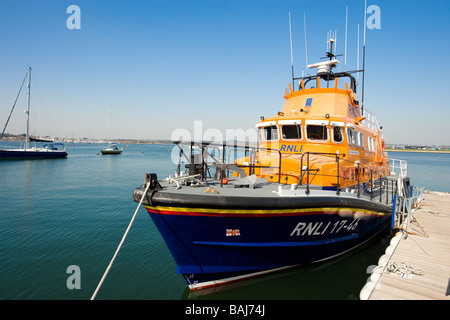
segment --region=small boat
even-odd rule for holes
[[[15,160],[38,159],[48,159],[63,158],[67,157],[67,152],[65,151],[65,147],[63,143],[54,143],[50,144],[47,144],[41,147],[32,147],[12,149],[0,149],[0,160]]]
[[[123,152],[117,146],[117,144],[109,144],[107,148],[103,149],[101,149],[101,153],[104,154],[120,154]]]
[[[134,189],[133,200],[143,204],[165,241],[177,264],[176,272],[184,276],[190,290],[199,290],[301,265],[319,262],[338,257],[365,244],[388,228],[392,218],[393,200],[396,194],[408,195],[410,191],[409,179],[405,176],[391,174],[390,162],[384,148],[381,129],[372,113],[361,107],[356,94],[356,81],[351,72],[331,72],[338,62],[332,48],[333,39],[330,40],[329,60],[308,66],[317,70],[317,74],[293,79],[298,81],[297,91],[290,84],[284,95],[285,107],[271,118],[262,118],[256,125],[258,140],[257,145],[217,144],[199,141],[176,142],[181,159],[174,174],[160,181],[155,173],[146,174],[145,185]]]
[[[36,144],[34,146],[30,146],[30,141],[39,142],[44,142],[44,141],[32,138],[29,136],[30,102],[31,73],[31,67],[29,67],[27,72],[28,80],[28,91],[27,108],[26,112],[27,116],[27,125],[25,147],[16,149],[0,149],[0,160],[15,160],[38,159],[45,159],[64,158],[68,156],[63,143],[55,143],[47,144],[41,147],[37,147]],[[2,133],[2,137],[6,129],[8,122],[7,122]],[[26,78],[25,78],[20,89],[19,94],[21,90]],[[11,112],[12,113],[14,106]]]
[[[116,143],[112,143],[110,142],[107,148],[101,150],[102,155],[121,154],[122,152],[122,150],[118,148]],[[112,111],[112,107],[110,107],[110,112],[109,127],[108,140],[110,141],[111,131],[111,123]]]
[[[32,142],[54,142],[53,140],[45,139],[30,137],[29,136],[29,141]]]

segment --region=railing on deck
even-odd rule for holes
[[[299,173],[299,179],[296,187],[305,186],[305,193],[309,195],[313,179],[319,176],[333,178],[336,182],[336,194],[340,195],[341,189],[355,194],[359,197],[363,194],[370,196],[370,199],[388,204],[394,202],[394,197],[402,188],[400,180],[406,175],[406,161],[398,160],[393,160],[392,169],[399,168],[400,172],[394,176],[388,177],[382,173],[378,173],[370,167],[363,165],[359,161],[354,162],[344,158],[345,154],[328,153],[306,152],[301,155]],[[221,178],[229,174],[229,170],[235,171],[239,169],[246,170],[246,174],[251,175],[256,173],[258,168],[260,174],[262,169],[272,169],[271,176],[278,175],[278,183],[281,183],[281,176],[289,174],[281,172],[282,166],[283,154],[277,149],[259,147],[255,146],[232,144],[217,144],[192,142],[188,144],[175,143],[180,149],[180,158],[183,154],[188,163],[186,165],[191,174],[201,174],[201,180],[205,180],[207,176],[211,177],[209,167],[215,167]],[[329,157],[336,162],[336,174],[321,172],[319,168],[312,168],[316,163],[311,163],[311,156]],[[355,177],[346,177],[341,174],[341,167],[354,168]],[[277,159],[275,164],[270,161],[266,165],[257,160],[264,159],[264,155],[268,157]],[[249,159],[246,164],[237,164],[236,159],[243,158]],[[183,145],[190,147],[190,153],[183,150]],[[212,155],[211,149],[217,150],[218,155]],[[180,162],[178,166],[178,174],[180,174]],[[363,172],[366,177],[361,177]]]
[[[357,161],[351,161],[344,158],[344,154],[328,153],[306,152],[302,154],[300,168],[301,175],[297,187],[305,185],[305,193],[310,194],[311,174],[314,178],[318,176],[336,178],[336,194],[339,196],[342,188],[349,189],[351,193],[356,193],[358,198],[361,196],[361,193],[369,194],[371,200],[377,200],[381,202],[385,201],[388,204],[393,202],[395,194],[399,192],[399,182],[382,174],[379,174],[370,167],[362,165]],[[334,158],[336,163],[336,175],[320,173],[318,168],[311,168],[310,163],[310,155]],[[340,169],[343,166],[355,168],[356,175],[354,178],[342,177]],[[363,170],[365,175],[369,175],[370,178],[361,177]],[[306,182],[303,181],[306,174]],[[306,160],[306,166],[303,165]]]
[[[364,109],[363,116],[366,118],[361,122],[372,130],[376,132],[380,127],[378,124],[377,118],[376,117],[373,113],[366,109]]]
[[[407,177],[407,161],[405,160],[394,159],[390,159],[390,163],[391,175],[394,175],[400,177]]]
[[[229,151],[229,155],[233,152],[239,151],[240,150],[244,152],[244,157],[249,157],[248,165],[239,165],[239,167],[244,168],[248,168],[249,174],[247,175],[251,175],[256,173],[256,169],[274,169],[279,172],[274,174],[278,174],[278,183],[282,182],[281,181],[281,171],[282,155],[281,151],[277,149],[256,147],[232,145]],[[264,152],[267,155],[274,153],[278,156],[278,165],[274,166],[272,165],[268,165],[258,164],[258,156],[260,152]],[[237,156],[232,159],[235,161],[236,161]],[[230,155],[228,157],[227,159],[231,159]]]
[[[221,144],[205,142],[192,142],[188,143],[174,142],[180,148],[180,159],[183,155],[187,162],[186,167],[189,171],[189,175],[197,174],[201,174],[201,180],[205,180],[207,176],[212,177],[209,171],[209,167],[216,167],[219,172],[221,181],[226,174],[230,170],[236,171],[236,167],[248,170],[248,175],[255,174],[256,169],[273,169],[278,176],[278,182],[281,183],[281,174],[282,153],[277,148],[263,148],[254,146],[225,143]],[[266,165],[258,163],[258,157],[262,151],[267,155],[272,154],[276,154],[279,162],[275,165],[272,164]],[[248,165],[238,165],[234,162],[239,158],[243,158],[248,157]],[[180,174],[181,166],[181,161],[179,161],[177,173]],[[219,155],[213,156],[211,149],[216,150]],[[189,147],[189,153],[184,150],[183,146]],[[230,155],[234,153],[233,157]]]

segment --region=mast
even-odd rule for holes
[[[289,20],[290,38],[290,48],[291,60],[292,78],[292,87],[295,88],[294,85],[294,68],[293,57],[292,40],[291,22],[291,15],[289,11]]]
[[[363,65],[362,84],[362,100],[361,111],[361,115],[364,115],[364,87],[365,69],[365,52],[366,34],[366,22],[367,4],[367,0],[365,0],[364,22],[364,27],[363,46]]]
[[[344,60],[344,71],[348,71],[346,70],[347,60],[347,35],[348,17],[348,6],[346,6],[346,16],[345,33],[345,43]]]
[[[305,51],[306,67],[306,73],[308,76],[308,64],[307,49],[307,45],[306,28],[306,14],[304,11],[304,26],[305,42]]]
[[[108,138],[109,146],[111,143],[111,126],[112,110],[112,105],[110,105],[110,110],[109,123]]]
[[[26,149],[30,148],[29,147],[29,122],[30,104],[30,97],[31,79],[31,67],[29,67],[28,70],[28,81],[27,88],[28,86],[27,108],[26,112],[27,116],[27,121],[26,138]]]

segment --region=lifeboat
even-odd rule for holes
[[[401,190],[402,179],[391,178],[389,160],[385,152],[381,129],[372,113],[362,109],[358,100],[356,81],[351,72],[332,73],[332,69],[340,62],[331,54],[330,60],[308,66],[317,71],[317,75],[296,78],[299,87],[284,90],[285,105],[274,117],[262,118],[256,125],[258,140],[256,145],[221,144],[204,142],[175,142],[181,158],[174,174],[159,180],[156,173],[146,174],[145,184],[133,190],[133,201],[142,202],[165,241],[177,264],[176,272],[183,276],[191,290],[200,290],[288,268],[335,258],[363,245],[381,233],[391,222],[393,196]]]

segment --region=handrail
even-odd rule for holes
[[[276,148],[264,148],[257,146],[258,147],[243,146],[233,146],[233,149],[228,152],[234,151],[238,148],[242,148],[243,147],[245,150],[250,152],[249,159],[249,165],[238,165],[238,167],[243,168],[249,168],[249,175],[251,175],[255,173],[255,169],[258,168],[269,168],[278,169],[278,183],[282,182],[281,181],[281,172],[282,154],[280,150]],[[278,166],[257,165],[257,158],[256,154],[263,150],[278,153]]]
[[[233,170],[232,167],[227,167],[228,164],[242,168],[248,168],[250,175],[254,174],[256,168],[267,168],[278,169],[278,183],[281,183],[281,172],[282,154],[280,150],[276,148],[264,148],[256,146],[232,144],[232,145],[225,143],[221,144],[204,142],[180,142],[176,141],[175,143],[180,150],[180,160],[181,158],[182,154],[189,164],[189,169],[194,171],[198,170],[201,174],[202,180],[206,180],[206,171],[208,171],[208,158],[212,158],[214,164],[215,163],[221,164],[225,166],[220,168],[221,177],[225,177],[225,170],[229,169]],[[278,153],[278,166],[257,165],[258,156],[256,154],[264,150],[268,153]],[[234,163],[228,163],[231,151],[239,151],[240,148],[245,154],[249,153],[249,161],[248,165],[238,165]],[[221,157],[214,158],[207,150],[209,148],[213,148],[222,152]],[[201,149],[201,160],[193,157],[194,152],[193,147],[199,148],[199,152]],[[190,147],[190,157],[183,149],[183,145]],[[196,160],[201,161],[201,163],[195,163]],[[228,149],[228,154],[226,153],[226,149]],[[180,167],[181,160],[180,162],[178,166]],[[192,175],[195,172],[191,172]]]
[[[398,186],[394,187],[394,181],[391,182],[391,188],[389,188],[389,183],[387,177],[383,174],[378,174],[378,178],[374,181],[374,175],[376,178],[376,172],[371,168],[365,165],[361,165],[359,161],[352,161],[344,158],[345,154],[328,153],[318,152],[306,152],[301,155],[300,170],[300,177],[296,189],[304,184],[302,183],[306,173],[305,193],[309,195],[311,181],[310,176],[310,172],[314,172],[314,178],[318,175],[332,177],[336,177],[336,194],[339,195],[342,187],[341,180],[355,181],[354,185],[346,186],[349,188],[356,186],[357,197],[361,197],[361,183],[363,184],[362,189],[367,192],[368,188],[364,183],[370,183],[370,199],[373,200],[374,190],[379,191],[379,202],[382,202],[384,193],[386,194],[385,199],[387,205],[389,202],[389,194],[392,202],[395,194],[398,192]],[[319,168],[312,169],[310,165],[310,155],[316,155],[335,158],[337,171],[336,175],[326,174],[319,174]],[[340,161],[356,166],[356,179],[341,176],[340,169]],[[370,179],[361,179],[361,173],[362,169],[368,170],[366,174],[370,174]],[[305,155],[306,157],[306,168],[303,164]],[[377,183],[378,187],[375,187],[375,183]]]
[[[391,186],[389,186],[389,179],[385,176],[384,172],[378,172],[371,167],[362,164],[358,161],[352,161],[345,158],[346,154],[318,152],[305,152],[301,154],[300,162],[299,179],[295,189],[305,184],[305,194],[310,195],[310,186],[314,178],[318,176],[336,178],[336,193],[339,197],[342,188],[353,190],[359,199],[361,193],[370,194],[370,200],[374,200],[374,196],[379,196],[378,202],[382,202],[384,193],[386,204],[394,200],[394,195],[398,193],[402,186],[391,181]],[[206,174],[209,173],[209,169],[213,164],[220,172],[220,178],[225,177],[225,170],[231,170],[236,171],[236,167],[246,170],[246,174],[250,175],[255,174],[256,169],[276,169],[274,175],[278,174],[278,183],[281,183],[281,176],[290,174],[282,172],[282,165],[283,155],[287,155],[276,148],[265,148],[257,146],[244,145],[210,144],[202,142],[200,145],[196,145],[202,154],[198,155],[196,159],[192,156],[193,152],[192,148],[194,144],[183,144],[191,147],[191,157],[187,156],[187,152],[182,151],[183,147],[176,143],[181,150],[180,157],[184,156],[189,164],[190,174],[201,173],[202,180],[206,180]],[[311,163],[311,155],[333,158],[336,164],[336,174],[321,172],[319,168],[313,168],[317,163]],[[271,154],[277,154],[278,163],[274,166],[271,160],[268,165],[257,162],[265,155],[260,153]],[[243,164],[236,163],[236,159],[232,159],[231,152],[235,152],[237,158],[242,156],[236,154],[241,151],[247,159],[249,163]],[[350,176],[341,175],[342,167],[346,168],[354,166],[355,173]],[[219,156],[214,156],[206,149],[213,148],[219,151]],[[191,163],[197,161],[202,163]]]
[[[339,160],[340,154],[332,153],[328,153],[308,152],[304,152],[301,157],[300,170],[300,178],[296,188],[302,184],[303,179],[304,175],[303,171],[303,159],[306,154],[307,156],[307,165],[305,171],[307,175],[306,194],[310,194],[309,183],[310,179],[309,178],[309,172],[312,171],[316,171],[316,176],[319,171],[319,169],[311,169],[309,164],[310,154],[317,155],[332,156],[336,157],[337,167],[338,172],[337,177],[337,194],[339,195],[340,190],[339,185],[340,176],[339,171]]]
[[[394,159],[388,159],[390,160],[391,174],[397,175],[400,177],[406,177],[407,175],[407,162],[406,160]],[[397,164],[398,161],[398,166]]]

